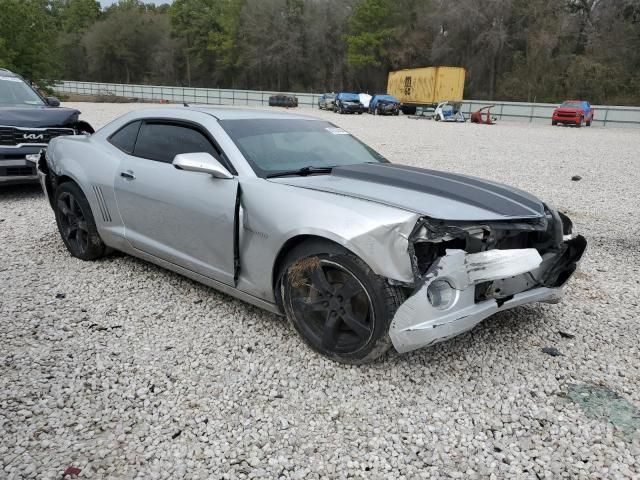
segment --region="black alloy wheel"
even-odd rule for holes
[[[83,260],[94,260],[108,252],[98,233],[89,203],[80,188],[74,182],[67,182],[62,184],[57,188],[54,203],[56,220],[59,232],[67,249],[73,256]]]
[[[302,326],[305,331],[305,337],[312,339],[322,349],[340,353],[350,353],[359,350],[368,343],[373,333],[374,315],[371,299],[363,286],[355,276],[341,265],[327,260],[320,260],[320,265],[314,269],[301,285],[295,289],[291,296],[292,306],[306,318]]]
[[[281,279],[281,297],[287,317],[307,344],[316,351],[332,359],[345,363],[356,364],[369,362],[381,356],[391,345],[389,337],[389,326],[395,312],[406,297],[403,291],[388,284],[386,280],[376,275],[357,257],[346,251],[337,251],[329,253],[294,255],[295,259],[289,263]]]
[[[84,254],[87,250],[89,246],[89,233],[87,223],[83,213],[75,197],[70,192],[64,192],[58,197],[57,204],[60,219],[61,233],[66,244],[70,246],[73,253],[77,256]]]

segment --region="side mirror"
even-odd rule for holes
[[[176,155],[172,163],[176,169],[194,172],[208,173],[215,178],[224,179],[232,179],[233,175],[217,160],[210,154],[205,152],[204,152],[200,152],[196,153],[186,153]]]
[[[46,101],[49,106],[54,107],[58,107],[60,106],[60,102],[58,98],[54,97],[46,97]]]

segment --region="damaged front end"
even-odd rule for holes
[[[390,335],[396,350],[402,353],[443,341],[467,331],[486,318],[500,311],[533,302],[558,302],[562,294],[562,287],[573,273],[586,248],[586,240],[581,236],[573,236],[571,220],[562,214],[545,207],[545,216],[533,219],[495,221],[483,223],[441,221],[423,217],[417,223],[409,239],[409,246],[416,286],[412,296],[400,306],[391,324]]]

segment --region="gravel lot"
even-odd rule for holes
[[[640,306],[640,169],[637,164],[640,141],[638,130],[591,128],[578,129],[504,122],[494,127],[448,124],[402,117],[345,116],[317,111],[378,149],[392,161],[475,175],[512,184],[535,193],[569,214],[591,245],[561,304],[528,306],[500,314],[455,340],[402,356],[392,353],[383,362],[363,367],[344,367],[312,354],[283,320],[152,265],[119,254],[88,264],[69,257],[58,235],[53,215],[36,186],[0,189],[0,463],[3,479],[60,479],[69,465],[81,469],[80,478],[374,478],[640,478]],[[97,126],[138,105],[77,104],[86,119]],[[543,347],[556,347],[563,355],[554,357],[542,352]]]

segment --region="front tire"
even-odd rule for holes
[[[106,254],[107,248],[98,233],[89,203],[79,186],[72,182],[64,182],[56,189],[54,204],[57,226],[65,246],[72,256],[87,261],[98,259]]]
[[[378,276],[359,258],[340,247],[329,244],[307,244],[297,248],[289,254],[281,280],[281,296],[287,317],[304,341],[315,351],[333,360],[348,364],[361,364],[371,362],[383,355],[392,345],[388,334],[390,324],[396,311],[406,297],[403,290],[390,284],[383,278]]]

